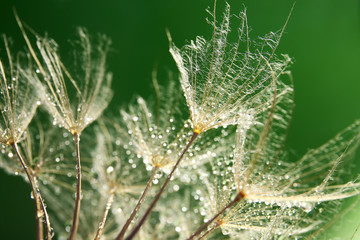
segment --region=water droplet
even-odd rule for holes
[[[301,202],[300,205],[301,208],[307,213],[311,212],[314,206],[313,205],[311,202]]]
[[[108,174],[112,173],[114,170],[115,169],[111,166],[109,166],[106,171]]]

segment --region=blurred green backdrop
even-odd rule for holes
[[[113,40],[112,50],[109,56],[108,67],[114,73],[113,87],[115,94],[110,110],[116,112],[119,106],[128,103],[135,93],[145,97],[151,94],[151,72],[155,65],[160,69],[177,69],[168,51],[168,43],[165,32],[165,27],[171,31],[174,42],[180,47],[188,40],[194,39],[196,35],[211,36],[211,29],[204,19],[209,16],[204,10],[213,6],[213,0],[137,0],[131,1],[113,0],[0,0],[0,32],[13,37],[15,49],[23,49],[25,45],[14,19],[12,7],[15,6],[21,18],[39,33],[46,32],[60,44],[62,51],[67,51],[68,39],[74,39],[76,26],[85,26],[91,34],[104,33]],[[277,53],[288,53],[295,61],[291,69],[294,78],[296,106],[287,146],[300,156],[310,148],[319,146],[355,120],[360,117],[360,37],[359,2],[355,0],[340,1],[332,0],[299,0],[296,4]],[[35,239],[35,223],[33,202],[30,198],[30,188],[23,180],[0,171],[0,187],[1,191],[0,204],[1,213],[0,222],[1,239]],[[282,28],[293,4],[291,0],[228,0],[235,14],[246,6],[253,39],[270,31],[276,31]],[[360,214],[355,214],[340,224],[347,227],[346,231],[353,231],[360,222]],[[224,6],[224,0],[218,0],[219,10]]]

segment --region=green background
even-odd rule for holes
[[[12,37],[16,49],[24,49],[24,42],[13,17],[12,6],[15,6],[21,18],[39,33],[46,32],[62,46],[62,51],[66,51],[69,39],[75,39],[76,26],[85,26],[91,34],[104,33],[113,40],[112,50],[109,56],[108,67],[114,73],[113,86],[115,94],[110,110],[116,112],[119,107],[129,102],[136,93],[145,97],[151,94],[151,70],[157,65],[160,70],[177,69],[168,51],[168,43],[164,28],[169,28],[176,45],[180,47],[188,40],[194,39],[196,35],[211,37],[211,29],[204,20],[208,15],[204,9],[213,7],[213,1],[203,0],[161,0],[157,1],[89,0],[0,0],[0,32]],[[296,105],[287,147],[300,157],[309,149],[319,146],[355,120],[360,117],[360,35],[359,2],[354,0],[341,1],[329,0],[298,0],[278,49],[277,53],[288,53],[295,61],[291,69],[295,84],[295,99]],[[33,202],[30,198],[30,187],[20,178],[7,175],[0,170],[0,222],[0,239],[34,239],[35,231],[35,223]],[[245,1],[231,0],[230,5],[234,14],[247,7],[248,19],[252,37],[281,29],[290,11],[293,1],[285,0],[249,0]],[[346,231],[352,232],[360,222],[360,214],[353,213],[352,217],[340,223]],[[219,10],[224,5],[224,1],[218,0]]]

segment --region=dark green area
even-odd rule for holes
[[[12,6],[15,6],[20,17],[40,34],[46,32],[59,43],[65,56],[69,46],[68,39],[75,39],[76,26],[85,26],[91,34],[104,33],[113,40],[112,50],[109,56],[108,68],[114,73],[113,86],[115,94],[110,110],[116,115],[119,107],[128,103],[136,93],[145,97],[153,93],[151,86],[151,72],[155,65],[161,70],[171,69],[176,70],[175,65],[168,51],[168,41],[164,29],[169,29],[176,44],[180,47],[188,40],[194,39],[196,35],[211,36],[211,29],[204,20],[209,15],[204,11],[208,6],[213,7],[213,1],[195,0],[124,1],[120,0],[31,0],[2,0],[0,4],[0,32],[13,37],[15,49],[24,49],[25,44],[13,16]],[[319,146],[355,120],[360,117],[359,105],[360,101],[360,33],[359,2],[354,0],[343,1],[327,0],[298,0],[277,53],[288,53],[295,61],[291,69],[294,78],[296,106],[287,146],[299,156],[303,155],[308,149]],[[30,198],[30,188],[22,179],[6,175],[2,170],[0,173],[1,239],[34,239],[35,231],[35,223],[33,202]],[[252,37],[281,29],[284,24],[293,3],[287,0],[249,0],[245,1],[231,0],[232,13],[237,13],[247,6],[248,20]],[[223,8],[224,1],[218,0],[219,10]],[[353,224],[360,223],[360,218],[354,217]]]

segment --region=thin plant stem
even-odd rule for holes
[[[43,200],[39,190],[38,191],[39,202],[43,211],[44,215],[45,222],[46,228],[46,238],[47,240],[51,240],[54,234],[53,232],[53,228],[51,227],[50,222],[49,216],[47,212],[46,207]]]
[[[70,234],[68,240],[74,240],[76,237],[77,232],[79,223],[79,219],[81,202],[82,195],[81,188],[81,170],[80,155],[80,151],[79,146],[80,138],[79,134],[75,132],[73,135],[76,151],[76,160],[77,166],[76,164],[77,172],[77,186],[75,204],[72,226],[70,232]]]
[[[41,218],[43,213],[41,209],[40,198],[38,196],[34,196],[34,193],[32,192],[34,199],[35,203],[36,217],[36,222],[37,226],[36,233],[36,239],[43,240],[44,238],[44,231],[43,222]]]
[[[99,240],[102,234],[105,224],[109,211],[113,202],[114,198],[115,191],[113,190],[112,190],[109,197],[108,198],[106,205],[106,206],[103,218],[100,224],[96,235],[94,239],[97,240]]]
[[[191,240],[196,236],[200,234],[202,232],[214,221],[228,209],[232,207],[235,204],[241,200],[245,197],[245,194],[243,192],[239,192],[231,202],[230,202],[221,210],[212,218],[201,226],[198,230],[191,235],[187,240]]]
[[[50,223],[49,217],[44,203],[39,190],[37,186],[33,176],[30,172],[18,148],[17,143],[12,143],[11,146],[17,155],[26,174],[30,184],[32,191],[35,203],[36,214],[37,228],[36,232],[37,240],[42,240],[43,238],[43,222],[42,217],[44,216],[46,227],[46,239],[52,239],[52,229]]]
[[[131,214],[129,218],[123,227],[121,231],[117,237],[116,240],[123,240],[127,229],[132,221],[136,215],[142,204],[149,189],[152,184],[154,178],[157,172],[158,168],[159,167],[155,167],[151,176],[137,204]]]
[[[173,168],[169,175],[167,177],[165,181],[155,198],[138,224],[126,239],[127,240],[131,240],[136,234],[152,211],[156,204],[160,198],[163,192],[167,186],[171,179],[173,174],[177,168],[185,154],[196,138],[199,134],[199,132],[193,132],[193,134],[190,140],[184,149]]]
[[[355,239],[355,235],[356,235],[360,227],[360,223],[355,230],[351,237],[351,240]]]
[[[202,239],[214,230],[220,226],[219,222],[216,222],[214,225],[203,234],[197,239],[200,240]]]

